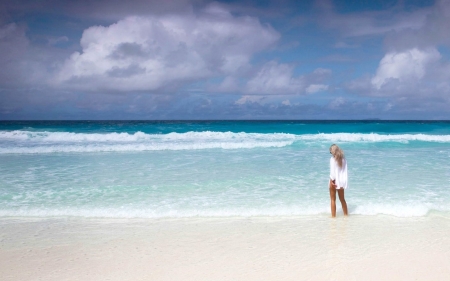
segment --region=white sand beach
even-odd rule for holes
[[[304,217],[200,218],[170,219],[105,219],[53,218],[42,219],[24,218],[1,218],[0,223],[0,280],[447,280],[450,276],[450,219],[437,215],[417,218],[400,218],[384,216],[354,216],[332,219],[324,216]]]

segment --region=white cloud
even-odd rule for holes
[[[395,104],[393,104],[389,102],[389,103],[386,104],[384,108],[384,111],[388,111],[391,110],[394,105]]]
[[[421,50],[414,48],[409,50],[401,52],[393,52],[386,54],[380,62],[380,63],[375,76],[371,79],[371,83],[376,89],[380,89],[383,85],[387,83],[392,79],[397,79],[401,82],[403,82],[422,79],[425,75],[428,64],[438,61],[441,57],[439,52],[434,48],[430,48],[426,50]]]
[[[341,106],[345,104],[345,102],[344,98],[340,97],[337,98],[330,102],[329,107],[329,108],[334,109],[340,108]]]
[[[216,92],[232,92],[239,91],[239,82],[236,78],[231,76],[228,76],[223,79],[223,81],[217,86],[212,86],[208,87],[209,89],[210,90]]]
[[[333,72],[329,69],[322,68],[318,68],[313,71],[313,72],[314,75],[318,75],[323,76],[331,74]]]
[[[235,104],[240,105],[242,105],[248,103],[260,103],[263,98],[264,100],[264,97],[263,96],[249,95],[245,95],[236,101],[235,100]]]
[[[291,104],[290,100],[285,100],[281,102],[283,103],[281,104],[288,106],[292,105]]]
[[[304,75],[297,76],[295,77],[293,73],[294,67],[288,64],[281,64],[274,61],[270,61],[262,66],[258,72],[247,82],[244,91],[251,94],[286,95],[312,93],[326,89],[329,87],[319,83],[327,78],[331,73],[331,70],[322,68],[317,68],[311,73]]]
[[[68,42],[69,40],[70,39],[66,36],[63,36],[59,37],[49,37],[47,40],[49,45],[56,45],[62,43]]]
[[[361,45],[353,44],[349,44],[345,42],[339,41],[341,42],[337,42],[334,46],[336,48],[348,49],[359,48],[360,46]]]
[[[76,88],[87,89],[105,89],[126,91],[141,90],[155,90],[195,80],[234,73],[238,72],[249,67],[249,62],[252,55],[269,47],[277,41],[280,36],[276,31],[269,26],[261,24],[258,19],[251,17],[235,17],[223,8],[217,5],[211,5],[199,14],[190,13],[182,15],[167,15],[142,17],[138,16],[128,17],[110,26],[94,26],[85,30],[81,39],[82,52],[73,53],[63,64],[54,84],[70,85]]]
[[[447,112],[450,104],[450,64],[445,51],[450,45],[450,40],[448,34],[450,27],[450,0],[437,0],[432,6],[416,9],[412,13],[417,16],[421,14],[427,16],[421,20],[417,21],[417,25],[406,26],[415,18],[397,17],[396,21],[399,25],[403,24],[403,28],[393,28],[385,34],[384,47],[387,51],[381,60],[375,73],[363,76],[346,84],[348,90],[361,96],[388,97],[389,101],[381,110],[394,112],[411,112],[415,110],[432,112],[438,111]],[[441,55],[438,49],[443,50]],[[399,13],[409,13],[400,11]]]
[[[305,89],[304,84],[301,78],[293,78],[293,66],[285,64],[279,64],[274,61],[270,61],[263,66],[254,77],[247,82],[246,88],[246,92],[250,93],[261,94],[299,94]]]
[[[405,113],[414,111],[427,112],[432,116],[437,112],[448,112],[450,101],[449,97],[450,91],[450,63],[442,57],[436,48],[431,48],[423,49],[413,48],[406,51],[398,52],[390,52],[386,54],[380,62],[379,66],[375,75],[371,76],[364,76],[351,82],[346,85],[348,90],[361,96],[384,97],[388,99],[384,106],[376,107],[383,112],[401,112]],[[448,115],[441,115],[442,118]]]
[[[306,88],[306,92],[309,93],[314,93],[322,91],[324,91],[328,90],[329,85],[319,84],[311,84]]]

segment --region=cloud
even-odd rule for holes
[[[129,93],[126,95],[113,95],[106,93],[97,93],[94,95],[88,92],[84,93],[72,91],[50,91],[47,89],[31,88],[17,91],[12,94],[1,97],[0,102],[0,119],[23,119],[27,120],[34,119],[40,120],[47,119],[60,119],[64,120],[75,119],[98,119],[102,120],[109,119],[135,119],[176,118],[180,111],[188,111],[181,107],[178,101],[184,101],[185,96],[175,94],[171,95],[157,95],[137,93]]]
[[[375,75],[365,75],[346,84],[346,88],[349,92],[366,97],[376,97],[380,101],[374,110],[366,108],[383,115],[389,112],[390,116],[402,116],[403,118],[442,119],[448,119],[449,108],[450,104],[450,63],[434,48],[420,49],[415,48],[404,51],[398,52],[389,52],[382,58]]]
[[[448,34],[450,27],[450,0],[437,0],[432,7],[419,8],[412,12],[397,12],[396,16],[403,13],[410,13],[412,17],[408,20],[400,15],[396,21],[403,24],[404,28],[393,28],[385,33],[384,46],[386,51],[373,74],[367,73],[360,77],[344,84],[347,90],[358,95],[368,97],[375,97],[385,99],[385,105],[376,107],[383,112],[394,112],[400,116],[411,116],[415,112],[420,112],[421,116],[448,116],[448,109],[450,105],[450,64],[445,51],[450,45]],[[422,15],[427,16],[415,24],[407,27],[407,23],[414,19],[413,15],[417,16]]]
[[[440,53],[435,48],[431,48],[424,50],[420,50],[415,48],[402,52],[391,52],[386,54],[380,62],[380,63],[375,76],[371,79],[371,83],[376,89],[380,89],[384,85],[392,79],[397,79],[400,83],[413,82],[422,79],[426,73],[426,69],[429,65],[438,61],[441,57]]]
[[[339,42],[337,42],[334,46],[335,48],[344,49],[349,49],[358,48],[361,46],[357,44],[351,44],[341,41]]]
[[[244,90],[246,93],[253,94],[285,95],[312,93],[323,89],[326,85],[318,85],[312,84],[318,81],[323,81],[331,72],[330,70],[321,68],[316,69],[312,73],[295,77],[293,73],[294,67],[288,64],[281,64],[274,61],[270,61],[262,66],[256,74],[249,79]]]
[[[242,105],[248,103],[259,103],[265,98],[264,96],[248,95],[244,95],[236,101],[235,102],[236,105]]]
[[[70,41],[68,40],[70,39],[66,36],[61,36],[59,37],[51,37],[47,39],[49,45],[56,45]]]
[[[280,38],[279,33],[269,26],[261,24],[258,19],[246,16],[242,17],[235,17],[219,5],[210,5],[198,14],[190,13],[178,15],[145,16],[136,16],[128,17],[109,26],[93,26],[85,30],[80,42],[83,52],[75,52],[63,64],[53,84],[86,90],[151,91],[179,85],[185,83],[207,78],[239,73],[243,69],[248,68],[250,60],[253,55],[270,47]]]
[[[309,93],[309,94],[327,90],[329,86],[328,85],[320,84],[311,84],[306,88],[306,92]]]
[[[32,87],[45,87],[47,82],[48,77],[52,77],[53,72],[58,62],[67,56],[67,51],[50,45],[33,45],[26,35],[27,29],[25,25],[14,23],[10,23],[0,27],[0,86],[12,89],[12,88],[21,89]]]
[[[433,47],[440,45],[450,46],[450,38],[448,35],[448,30],[450,30],[450,0],[439,0],[430,8],[426,9],[426,14],[427,16],[423,22],[416,28],[409,28],[398,30],[391,30],[387,35],[384,42],[388,50],[400,51],[412,48],[414,47],[424,49],[424,48]]]
[[[188,10],[192,10],[193,5],[197,6],[203,4],[208,1],[200,0],[172,0],[168,1],[152,0],[132,0],[122,1],[100,0],[69,0],[65,1],[43,0],[36,1],[34,0],[2,0],[0,3],[0,20],[3,12],[10,17],[16,15],[28,14],[36,12],[40,14],[56,14],[84,20],[89,20],[116,21],[125,17],[132,15],[165,14],[170,13],[179,13]]]
[[[318,77],[321,77],[326,76],[331,74],[333,72],[329,69],[322,68],[318,68],[314,70],[313,73],[315,75]]]
[[[232,76],[228,76],[224,78],[220,84],[216,86],[212,86],[208,87],[208,90],[214,92],[220,92],[225,93],[236,92],[240,91],[240,87],[238,79]]]
[[[248,93],[261,94],[299,94],[303,91],[305,87],[304,83],[301,78],[294,78],[292,75],[293,70],[293,66],[285,64],[279,64],[274,61],[270,61],[263,66],[256,74],[254,77],[247,82],[246,89],[245,91]]]
[[[316,1],[320,14],[318,17],[320,25],[328,29],[333,29],[337,30],[345,37],[352,37],[378,35],[383,35],[391,31],[414,30],[421,28],[424,24],[428,16],[431,12],[429,8],[416,9],[411,11],[406,11],[397,6],[391,8],[386,10],[376,11],[357,12],[341,14],[337,13],[331,1],[329,0]]]
[[[372,35],[381,35],[393,31],[398,31],[410,29],[418,29],[423,26],[427,17],[430,12],[429,8],[416,9],[411,11],[407,11],[398,6],[393,7],[387,10],[358,12],[352,13],[340,14],[336,12],[331,0],[325,0],[321,1],[317,1],[317,5],[320,11],[319,23],[326,28],[338,30],[343,37],[352,37]]]
[[[291,104],[290,100],[285,100],[281,102],[281,104],[287,106],[291,106]]]
[[[329,103],[329,108],[334,109],[338,109],[343,105],[346,103],[344,98],[343,97],[340,97],[336,98]]]
[[[23,78],[22,73],[24,69],[24,58],[27,52],[29,42],[25,35],[25,28],[13,23],[1,26],[0,27],[0,65],[1,63],[0,72],[0,85],[10,85],[19,81]]]

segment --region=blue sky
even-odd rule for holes
[[[0,119],[284,119],[450,119],[450,0],[422,1],[336,1],[328,0],[306,1],[219,1],[185,0],[156,1],[148,0],[126,1],[97,0],[65,1],[20,1],[4,0],[0,5]]]

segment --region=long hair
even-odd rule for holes
[[[339,167],[342,168],[343,162],[343,160],[345,157],[343,150],[339,148],[336,144],[332,144],[330,148],[330,151],[334,158],[337,162]]]

